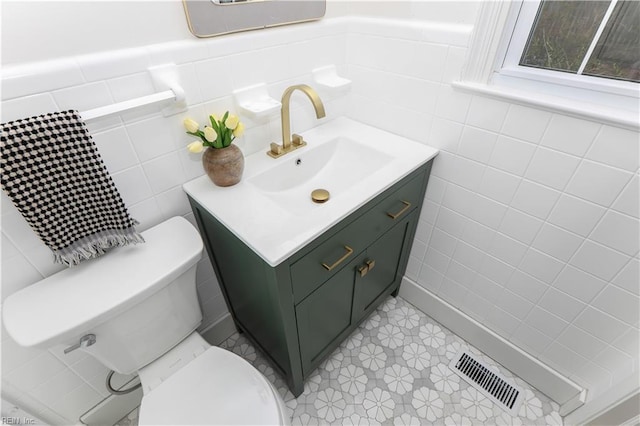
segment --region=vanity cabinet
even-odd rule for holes
[[[297,396],[302,393],[304,382],[318,365],[389,295],[397,295],[402,277],[405,271],[431,167],[430,161],[408,175],[300,249],[277,266],[271,266],[190,196],[190,201],[208,253],[230,312],[236,325],[266,356],[285,379],[293,394]]]
[[[349,263],[296,306],[296,316],[303,376],[307,377],[350,333],[389,293],[384,290],[397,290],[393,288],[397,275],[400,279],[405,270],[398,276],[401,255],[411,240],[407,237],[416,212],[410,214]]]

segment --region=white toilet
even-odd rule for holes
[[[89,353],[109,368],[121,374],[138,373],[143,387],[143,397],[139,415],[140,424],[155,425],[160,424],[183,425],[208,424],[290,424],[283,400],[262,374],[237,355],[209,344],[195,331],[202,319],[196,292],[196,265],[202,255],[203,245],[199,234],[189,222],[180,217],[174,217],[142,233],[147,243],[118,248],[103,256],[55,274],[8,297],[3,306],[3,321],[8,332],[20,346],[46,348],[59,344]]]

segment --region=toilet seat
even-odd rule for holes
[[[226,350],[216,347],[211,347],[144,396],[140,407],[139,425],[172,425],[223,424],[227,425],[288,424],[286,412],[276,396],[275,389],[258,370],[242,358]]]

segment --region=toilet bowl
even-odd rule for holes
[[[139,424],[289,424],[286,408],[280,395],[261,373],[238,355],[209,344],[195,331],[203,318],[197,299],[195,274],[197,262],[201,259],[203,246],[200,236],[193,226],[182,217],[174,217],[142,233],[147,243],[117,248],[105,255],[48,277],[9,296],[3,304],[3,322],[10,336],[22,346],[46,349],[61,344],[68,352],[79,350],[88,353],[116,372],[123,374],[138,373],[144,393],[139,413]]]
[[[288,424],[285,406],[276,390],[267,379],[244,359],[224,349],[209,346],[207,349],[164,381],[160,382],[156,379],[167,369],[163,366],[156,370],[158,366],[155,362],[139,371],[143,388],[156,381],[157,385],[151,389],[143,389],[144,395],[139,412],[139,423],[143,425],[191,425],[202,424],[239,425],[265,425]],[[203,340],[198,334],[193,334],[177,347],[166,358],[172,361],[190,356]]]

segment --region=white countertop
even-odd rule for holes
[[[245,158],[245,167],[242,180],[236,185],[224,188],[215,186],[206,174],[183,185],[183,190],[253,250],[271,266],[276,266],[344,218],[437,155],[438,150],[403,137],[345,118],[338,118],[301,134],[308,145],[277,159],[270,158],[265,152],[258,152]],[[310,198],[310,190],[318,187],[317,181],[308,189],[304,182],[282,192],[268,192],[259,188],[268,186],[268,182],[253,183],[256,176],[299,158],[303,160],[312,155],[314,149],[334,140],[337,136],[355,141],[389,157],[385,165],[377,168],[369,174],[353,182],[346,181],[337,194],[324,204],[313,204]],[[285,200],[293,198],[295,205]],[[296,182],[294,174],[291,182]]]

